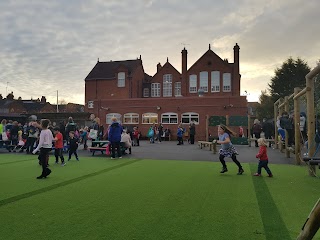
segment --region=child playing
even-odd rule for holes
[[[219,151],[219,158],[221,163],[223,167],[221,172],[219,173],[224,173],[228,171],[224,158],[228,157],[232,158],[233,162],[238,166],[238,175],[242,175],[244,171],[240,163],[237,159],[236,155],[238,155],[238,154],[231,142],[230,137],[230,135],[237,135],[229,129],[224,125],[219,125],[218,129],[218,133],[219,139],[216,143],[221,144],[221,148]]]
[[[36,178],[39,179],[46,178],[51,172],[47,165],[47,160],[49,157],[49,152],[51,151],[52,147],[53,137],[52,133],[48,128],[50,122],[48,119],[45,119],[41,120],[41,126],[42,130],[40,134],[40,138],[39,143],[36,149],[34,149],[32,153],[35,154],[40,150],[39,160],[40,160],[42,168],[42,174],[38,177]]]
[[[273,177],[272,173],[268,166],[267,146],[268,145],[267,141],[263,138],[259,138],[258,140],[258,144],[260,148],[259,149],[259,153],[255,157],[261,159],[259,160],[258,169],[257,173],[254,174],[254,176],[261,176],[261,169],[264,168],[267,172],[269,176],[269,177]]]
[[[55,142],[54,147],[55,145],[55,159],[56,159],[55,163],[58,164],[58,159],[60,156],[61,162],[61,166],[65,166],[65,163],[63,155],[63,136],[60,131],[59,127],[55,127],[54,129],[55,139],[54,137]]]
[[[68,161],[70,161],[72,154],[74,154],[76,158],[77,161],[79,161],[79,159],[77,153],[78,144],[78,140],[75,136],[75,135],[74,131],[70,131],[69,134],[69,141],[68,139],[69,147],[69,154]]]

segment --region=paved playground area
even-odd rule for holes
[[[149,141],[140,141],[140,146],[132,147],[132,154],[125,154],[124,158],[144,159],[167,160],[173,160],[196,161],[208,161],[219,162],[219,154],[214,154],[210,151],[208,147],[200,149],[196,141],[194,145],[186,143],[182,145],[177,145],[177,141],[163,141],[159,143],[150,144]],[[247,145],[234,145],[239,154],[238,157],[238,161],[245,163],[256,163],[259,161],[255,157],[258,152],[259,148],[254,146],[250,147]],[[274,164],[295,164],[295,157],[292,153],[290,158],[286,158],[285,153],[281,153],[278,149],[268,148],[269,163]],[[84,150],[82,145],[80,145],[78,151],[79,156],[90,156],[93,154],[88,150]],[[100,152],[96,152],[94,157],[99,158],[109,158],[105,154],[101,154]],[[0,149],[0,153],[8,153],[7,149]],[[12,153],[10,154],[22,155],[27,153]],[[90,142],[88,142],[88,146],[92,146]],[[216,149],[219,150],[219,144]],[[232,161],[231,159],[227,159],[227,161]],[[67,153],[64,154],[66,157]]]
[[[197,161],[208,161],[219,162],[219,153],[215,154],[207,148],[200,149],[196,141],[194,145],[186,143],[182,145],[177,145],[177,141],[163,141],[159,143],[150,144],[149,141],[140,141],[140,146],[132,147],[132,155],[128,154],[123,157],[130,158],[146,159],[167,160],[174,160]],[[247,163],[254,162],[259,162],[255,157],[258,152],[259,148],[255,147],[250,147],[247,145],[234,145],[239,154],[238,159],[241,162]],[[295,164],[294,154],[291,154],[291,158],[287,158],[284,153],[280,153],[279,149],[268,148],[269,163],[276,164]],[[82,150],[82,147],[80,147],[79,152],[80,155],[91,156],[91,153],[88,151]],[[94,157],[108,157],[98,152],[96,152]],[[216,149],[219,150],[219,144]]]

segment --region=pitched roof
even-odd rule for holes
[[[165,71],[167,71],[166,67],[168,67],[172,69],[178,73],[180,76],[181,74],[168,60],[161,68],[158,72],[157,71],[153,77],[154,78],[157,74],[162,72],[163,71],[167,72]]]
[[[223,59],[210,49],[208,50],[193,64],[187,71],[193,70],[192,69],[193,67],[197,65],[200,61],[202,61],[205,56],[210,54],[211,56],[212,57],[216,59],[216,60],[221,62],[226,65],[231,66],[229,65],[233,65],[233,63],[229,63],[223,60]]]
[[[135,60],[116,61],[104,62],[97,62],[93,69],[91,71],[85,79],[85,80],[106,79],[114,79],[118,68],[121,66],[123,66],[128,69],[129,74],[131,74],[139,65],[143,65],[141,59],[137,59]]]

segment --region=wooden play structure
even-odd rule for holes
[[[320,73],[320,64],[316,67],[306,75],[306,87],[303,89],[295,88],[293,93],[289,96],[284,97],[284,99],[280,98],[274,104],[274,120],[276,124],[277,118],[282,115],[283,111],[289,112],[289,100],[293,99],[294,103],[294,121],[295,143],[301,143],[300,125],[299,127],[300,119],[300,106],[299,101],[302,96],[306,95],[307,111],[307,132],[309,147],[308,152],[308,156],[305,158],[303,160],[308,163],[309,168],[309,175],[316,176],[316,170],[315,165],[318,165],[320,163],[320,159],[316,159],[315,156],[316,148],[314,143],[315,139],[315,105],[314,96],[315,92],[314,79],[316,75]],[[284,144],[278,140],[278,129],[275,123],[275,146],[282,151],[284,147],[286,156],[289,157],[292,151],[295,155],[295,160],[296,164],[301,164],[302,160],[301,156],[300,144],[296,144],[294,149],[288,146],[288,134],[289,133],[285,132],[285,140]]]

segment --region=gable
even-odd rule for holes
[[[205,69],[202,70],[211,69],[217,69],[217,66],[229,69],[231,72],[233,64],[231,64],[223,60],[216,54],[211,50],[210,49],[200,57],[187,71],[188,72],[192,72],[192,71],[200,66]]]
[[[161,68],[152,78],[152,79],[156,78],[159,74],[161,76],[165,74],[176,74],[181,75],[181,73],[174,67],[168,62],[166,62]]]

